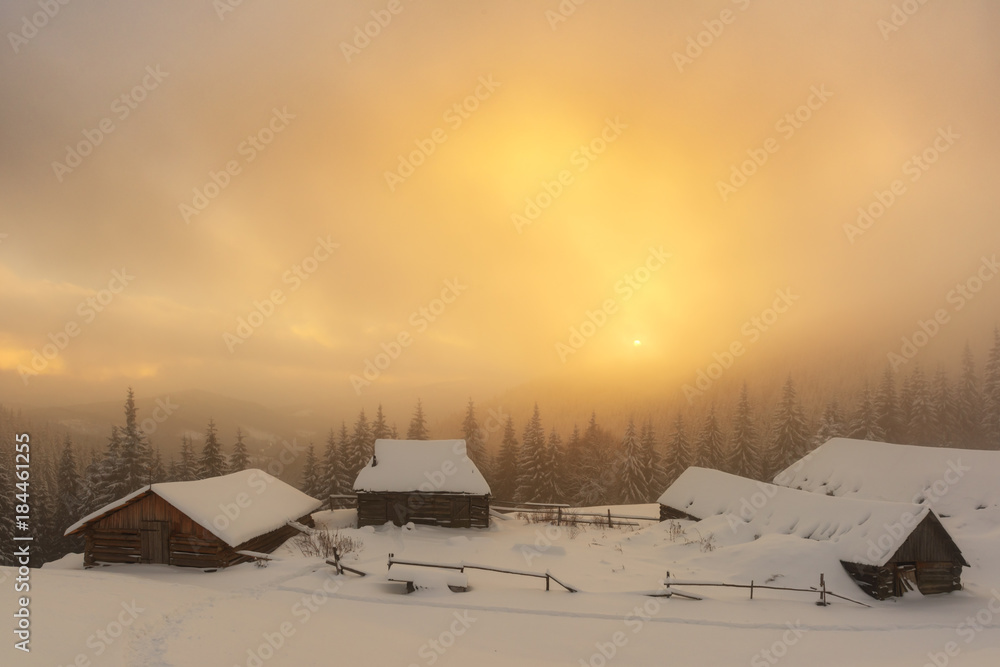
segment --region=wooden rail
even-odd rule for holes
[[[564,522],[574,522],[594,525],[621,526],[639,526],[634,521],[639,520],[660,523],[659,517],[654,517],[634,515],[624,515],[612,514],[609,508],[606,513],[591,513],[567,511],[573,509],[566,505],[535,503],[491,503],[491,510],[502,512],[521,512],[529,514],[549,514],[554,515],[556,524],[560,525]],[[598,520],[590,521],[580,521],[577,517],[593,518]],[[529,507],[515,507],[515,505],[529,505]]]
[[[426,561],[408,561],[397,559],[390,552],[388,560],[388,569],[392,568],[392,564],[455,570],[463,573],[467,569],[471,569],[546,579],[546,591],[550,590],[550,581],[554,581],[572,594],[579,590],[560,580],[548,571],[543,573],[521,570],[517,570],[492,566],[468,563],[463,562],[450,564],[425,562]]]
[[[714,587],[742,588],[750,590],[750,599],[753,599],[753,593],[755,589],[775,590],[810,593],[819,593],[820,597],[816,604],[820,606],[828,606],[827,597],[833,597],[866,607],[871,608],[868,604],[834,593],[826,589],[824,573],[820,575],[820,588],[796,588],[755,584],[752,580],[749,585],[718,582],[680,582],[671,580],[668,572],[665,593],[671,593],[671,585]]]

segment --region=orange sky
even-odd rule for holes
[[[69,3],[42,22],[36,2],[14,0],[0,10],[6,41],[0,63],[5,92],[0,103],[0,396],[5,403],[28,404],[119,398],[128,383],[143,395],[195,387],[272,403],[325,400],[362,402],[446,383],[464,394],[491,394],[533,379],[602,372],[611,365],[657,370],[680,386],[738,340],[749,357],[810,355],[882,359],[941,308],[950,319],[922,354],[953,351],[966,338],[983,343],[1000,313],[1000,279],[960,307],[947,295],[1000,249],[998,199],[1000,71],[1000,6],[986,0],[928,3],[891,32],[892,1],[586,2],[558,21],[559,2],[245,2],[223,14],[209,1]],[[798,297],[766,331],[748,323],[775,304],[781,289]],[[891,205],[868,229],[846,230],[863,207],[878,211],[876,194]]]

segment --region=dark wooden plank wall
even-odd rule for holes
[[[916,526],[894,555],[891,560],[895,562],[953,562],[966,564],[961,552],[951,537],[933,514],[928,514],[920,524]]]
[[[383,493],[359,492],[357,498],[359,527],[369,525],[382,525],[388,521],[400,526],[410,522],[417,524],[451,527],[489,527],[489,497],[469,494],[385,492]]]

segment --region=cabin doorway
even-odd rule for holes
[[[143,520],[141,528],[141,549],[140,562],[147,563],[169,564],[169,523],[165,521],[157,521]]]
[[[467,528],[471,527],[471,498],[467,497],[453,497],[451,501],[451,527],[462,528]]]
[[[917,572],[916,563],[900,563],[896,565],[894,587],[894,595],[901,598],[905,593],[917,590]]]

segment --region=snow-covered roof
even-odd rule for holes
[[[151,492],[159,496],[230,546],[235,547],[248,540],[281,527],[289,520],[295,520],[318,509],[324,503],[307,495],[261,470],[249,469],[227,475],[194,481],[159,483],[144,487],[90,514],[68,528],[65,534],[69,535],[88,523],[120,508],[142,495]]]
[[[782,486],[836,496],[926,504],[943,516],[961,516],[978,509],[1000,506],[1000,452],[892,444],[842,438],[833,438],[776,476],[774,482]]]
[[[475,495],[487,495],[491,493],[488,483],[467,454],[465,441],[460,439],[420,441],[380,439],[374,443],[374,455],[371,461],[360,471],[353,487],[355,491],[380,492],[432,492],[463,493]]]
[[[700,520],[724,514],[730,527],[734,532],[752,532],[754,536],[773,534],[786,534],[833,544],[838,558],[843,561],[869,565],[883,565],[896,553],[916,526],[931,514],[929,508],[916,504],[831,497],[759,482],[715,470],[693,467],[686,470],[660,497],[659,503],[688,514]]]

